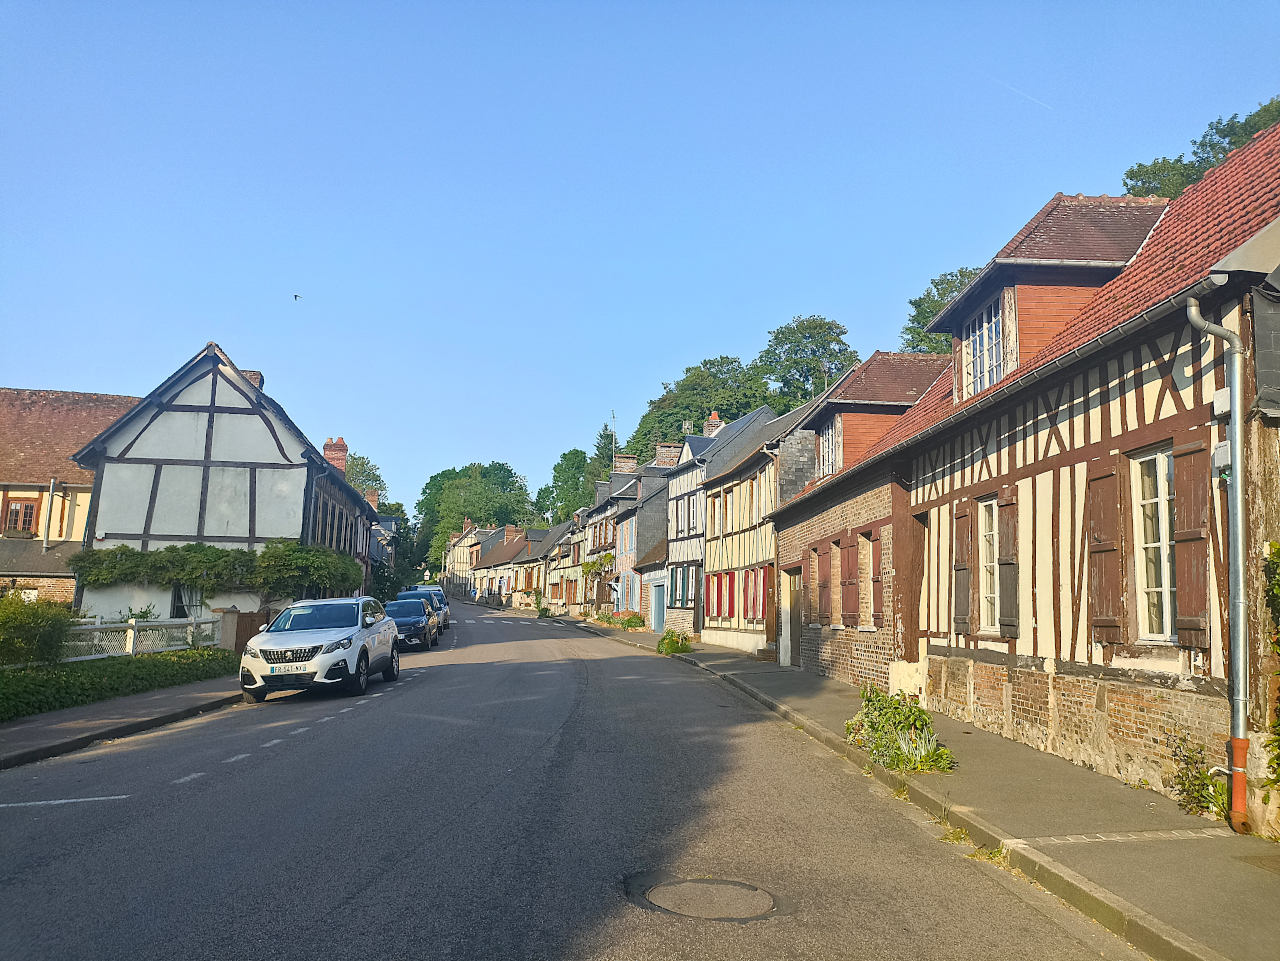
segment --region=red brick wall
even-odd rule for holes
[[[0,584],[0,590],[16,589],[14,590],[37,589],[39,599],[70,603],[74,600],[75,582],[73,577],[58,578],[54,577],[19,577],[15,578],[9,577]]]
[[[1081,308],[1097,291],[1096,287],[1018,285],[1016,289],[1019,364],[1025,363],[1038,353],[1054,335],[1064,329]]]

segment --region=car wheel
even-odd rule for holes
[[[246,703],[260,703],[266,698],[266,691],[259,691],[243,690],[243,701]]]
[[[392,644],[391,659],[389,664],[382,674],[384,681],[393,682],[397,680],[400,672],[400,657],[398,644]]]
[[[351,676],[348,682],[348,693],[354,696],[362,695],[367,691],[369,667],[367,653],[362,651],[359,657],[355,672]]]

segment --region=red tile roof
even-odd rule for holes
[[[53,476],[66,483],[88,485],[93,483],[94,472],[79,467],[70,459],[72,455],[139,402],[139,398],[105,394],[7,388],[0,388],[0,482],[46,485]]]
[[[1091,298],[1076,317],[1037,354],[995,386],[974,397],[954,404],[952,378],[944,375],[865,455],[864,461],[890,449],[993,391],[1027,376],[1203,279],[1219,260],[1280,216],[1280,123],[1260,133],[1173,201],[1130,265]]]
[[[996,255],[996,259],[1095,261],[1124,264],[1133,256],[1165,210],[1168,200],[1155,197],[1065,195],[1059,191]]]
[[[919,400],[950,362],[949,355],[876,351],[830,394],[828,399],[872,403],[913,404]]]

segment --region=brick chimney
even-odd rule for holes
[[[723,426],[723,422],[719,418],[718,412],[713,411],[709,417],[704,423],[703,428],[703,436],[708,437],[714,437]]]
[[[470,529],[472,525],[472,521],[469,517],[464,515],[463,524],[463,530],[464,532]]]
[[[504,543],[509,543],[515,540],[524,534],[523,529],[513,525],[505,525],[503,539]]]
[[[256,388],[261,390],[264,382],[263,374],[259,371],[253,370],[240,370],[241,374]]]
[[[673,467],[677,465],[683,448],[683,443],[660,443],[656,445],[655,464],[659,467]]]
[[[621,473],[636,473],[638,468],[638,459],[636,455],[629,455],[615,452],[614,456],[613,471]]]
[[[330,464],[345,475],[348,455],[348,448],[343,438],[339,436],[336,441],[331,438],[326,439],[323,449],[324,457]]]
[[[371,489],[365,492],[365,499],[376,511],[379,501],[379,496],[376,489]]]

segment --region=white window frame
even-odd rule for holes
[[[981,633],[998,633],[1000,610],[999,581],[999,525],[997,500],[993,498],[977,501],[978,518],[979,578],[979,622]]]
[[[1162,447],[1130,458],[1131,471],[1132,513],[1135,549],[1134,562],[1139,600],[1137,607],[1140,640],[1148,642],[1176,643],[1176,570],[1173,541],[1173,456],[1171,447]],[[1142,486],[1142,473],[1145,464],[1154,465],[1156,486],[1154,497],[1145,497]],[[1148,582],[1147,562],[1152,551],[1157,562],[1162,584],[1153,587]],[[1155,507],[1155,540],[1149,539],[1144,525],[1144,507]],[[1150,618],[1150,602],[1153,595],[1158,596],[1162,630],[1153,630]]]
[[[967,319],[961,326],[962,346],[962,364],[966,396],[973,396],[1000,381],[1004,375],[1003,334],[1001,311],[1002,291]]]

